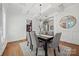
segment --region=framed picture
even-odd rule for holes
[[[28,32],[32,31],[32,20],[27,20],[26,29],[27,33]]]

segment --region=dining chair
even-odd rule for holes
[[[43,46],[44,42],[40,42],[38,39],[37,35],[36,35],[35,31],[32,31],[27,33],[28,44],[30,49],[32,53],[30,54],[35,55],[37,56],[38,54],[38,48],[44,47]],[[42,43],[43,43],[43,44],[42,45]],[[40,45],[41,45],[41,46],[40,47]]]
[[[38,43],[39,45],[38,39],[36,35],[35,31],[31,31],[30,33],[32,41],[33,48],[32,52],[37,56],[38,52]]]
[[[54,32],[52,31],[48,31],[47,34],[49,35],[53,35],[54,37]]]
[[[30,34],[30,32],[27,32],[26,34],[27,44],[28,48],[29,46],[30,52],[32,49],[32,42]]]
[[[62,33],[56,33],[52,41],[52,43],[51,41],[48,45],[48,47],[53,48],[54,52],[55,57],[56,55],[56,47],[60,53],[60,51],[59,44],[61,36]]]
[[[30,31],[32,32],[28,32],[27,35],[28,39],[27,37],[29,43],[28,44],[30,49],[32,53],[32,56],[33,54],[37,56],[38,52],[38,49],[40,46],[39,47],[40,43],[35,32],[36,31]]]

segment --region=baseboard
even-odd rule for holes
[[[60,41],[60,43],[73,46],[78,46],[79,48],[79,45],[77,44],[76,44],[69,42],[64,41]]]
[[[1,56],[3,56],[4,52],[7,47],[8,42],[7,44],[6,42],[5,46],[4,51],[3,51]]]

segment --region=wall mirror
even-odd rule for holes
[[[60,23],[59,21],[60,27],[61,27],[65,29],[69,29],[75,26],[76,22],[76,17],[69,15],[70,16],[65,16],[61,18]]]
[[[47,19],[42,22],[42,32],[45,34],[49,34],[50,31],[51,34],[52,35],[54,28],[54,22],[53,24],[54,20],[51,18]]]

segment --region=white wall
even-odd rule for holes
[[[74,44],[78,44],[79,46],[79,6],[77,5],[73,5],[73,6],[66,8],[64,11],[56,13],[54,16],[54,29],[55,33],[60,32],[62,32],[62,35],[61,40],[64,41],[69,42]],[[65,16],[69,16],[67,15],[71,15],[76,17],[77,21],[76,20],[76,25],[72,28],[68,29],[64,29],[59,26],[59,22],[61,19],[61,17]]]
[[[26,17],[24,16],[27,16],[23,14],[21,8],[20,8],[16,6],[16,7],[10,4],[9,6],[8,4],[8,8],[6,5],[6,29],[8,42],[15,41],[22,39],[25,37],[26,37],[26,25],[25,20],[26,22]],[[11,5],[11,6],[10,7],[10,5]]]
[[[26,34],[25,27],[26,27],[25,24],[25,20],[22,15],[12,15],[14,16],[10,16],[7,20],[7,39],[10,41],[16,41],[16,40],[24,38]]]
[[[38,19],[33,19],[32,24],[32,29],[34,32],[35,30],[38,35],[40,31],[39,28],[40,23]]]
[[[6,21],[5,23],[6,17],[6,16],[4,8],[1,3],[0,6],[0,54],[1,56],[7,44],[7,41],[5,37],[6,37],[5,34],[6,34],[5,31],[5,25]]]
[[[2,44],[1,39],[2,41],[1,37],[2,39],[2,5],[0,3],[0,56],[2,52]]]

